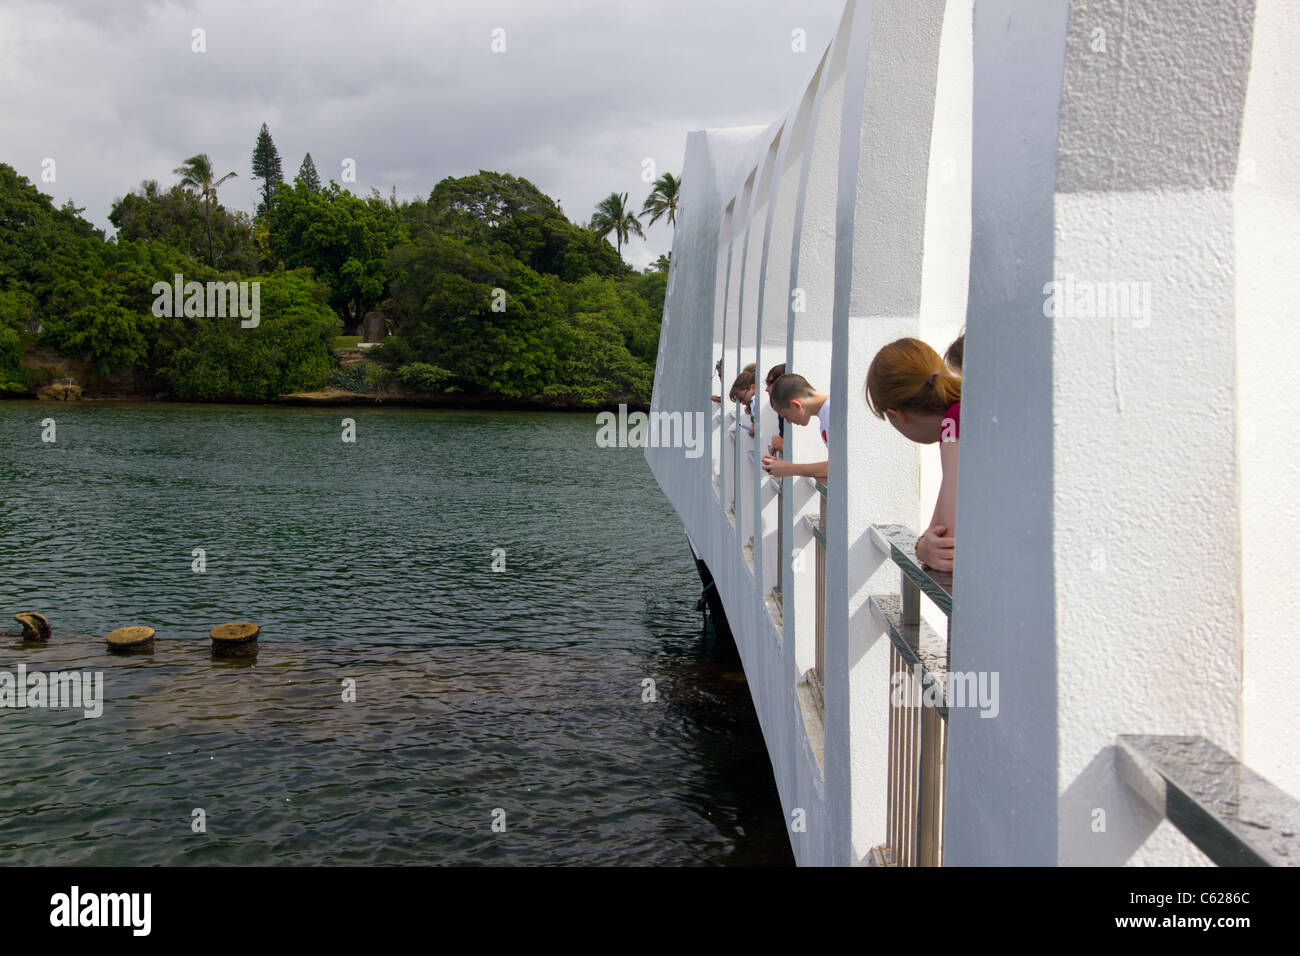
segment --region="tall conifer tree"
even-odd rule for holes
[[[268,204],[276,186],[283,180],[280,156],[271,138],[267,125],[263,123],[258,136],[252,159],[252,170],[254,178],[262,178],[263,205]]]
[[[299,169],[297,176],[313,193],[321,191],[321,182],[309,152],[307,153]]]

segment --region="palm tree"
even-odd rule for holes
[[[640,222],[627,206],[628,193],[612,193],[598,204],[589,228],[600,237],[605,239],[611,231],[615,233],[618,251],[621,259],[621,244],[628,240],[630,234],[645,238]]]
[[[654,187],[643,205],[642,214],[651,216],[647,225],[652,225],[663,216],[669,225],[675,225],[675,218],[680,190],[681,180],[670,173],[665,173],[655,180]]]
[[[211,162],[207,154],[199,154],[187,159],[182,166],[173,171],[181,177],[181,185],[196,191],[204,203],[204,216],[209,245],[210,266],[215,267],[215,262],[210,221],[211,202],[215,199],[217,189],[226,181],[237,176],[236,172],[230,172],[215,181]]]

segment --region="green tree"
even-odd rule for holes
[[[605,405],[627,402],[645,403],[650,400],[658,342],[658,326],[645,302],[631,285],[631,280],[620,281],[604,277],[589,276],[566,288],[568,315],[557,347],[560,363],[555,382],[544,390],[545,394],[567,403],[585,405]]]
[[[11,391],[23,391],[27,386],[27,374],[20,364],[24,353],[22,336],[31,321],[33,313],[31,297],[25,292],[16,289],[8,291],[0,291],[0,392]]]
[[[427,203],[417,202],[403,206],[403,218],[409,223],[413,239],[428,232],[470,239],[518,259],[538,273],[551,274],[570,282],[590,273],[619,276],[626,268],[615,250],[588,231],[568,220],[556,202],[527,180],[513,175],[480,170],[477,175],[444,179],[435,187]]]
[[[171,384],[178,398],[200,400],[268,400],[284,394],[321,388],[332,368],[330,345],[336,330],[334,315],[323,300],[323,293],[307,269],[274,273],[260,278],[260,321],[256,327],[244,329],[238,317],[183,320],[189,339],[166,356],[160,372]]]
[[[106,243],[101,232],[80,218],[70,203],[56,210],[51,200],[8,167],[0,164],[0,326],[6,327],[2,378],[10,389],[17,384],[15,348],[23,342],[25,329],[41,326],[41,341],[70,354],[83,354],[100,373],[138,366],[147,357],[152,316],[148,309],[151,278],[125,268],[137,244]],[[157,249],[179,259],[180,255],[161,243]]]
[[[266,123],[262,123],[252,156],[252,170],[253,178],[262,180],[261,188],[263,196],[261,206],[265,206],[270,200],[271,196],[283,178],[281,160],[277,149],[274,144]]]
[[[665,173],[656,179],[652,190],[643,205],[641,216],[650,215],[647,226],[652,225],[660,219],[666,217],[666,222],[670,225],[675,225],[675,218],[680,190],[681,180],[670,173]]]
[[[42,342],[68,355],[85,357],[96,374],[148,373],[160,335],[166,335],[173,320],[153,315],[154,284],[162,280],[170,284],[178,271],[199,282],[219,274],[162,243],[130,242],[107,243],[92,239],[80,239],[63,245],[47,264],[41,279]]]
[[[438,212],[446,233],[452,235],[471,235],[482,238],[484,226],[489,230],[529,221],[528,217],[563,217],[556,203],[527,179],[480,169],[477,175],[441,180],[430,194],[429,204]]]
[[[627,402],[648,403],[653,383],[653,370],[627,352],[619,328],[604,315],[584,312],[571,315],[565,326],[563,340],[560,346],[561,360],[556,382],[546,387],[543,394],[567,404],[594,406]]]
[[[636,341],[644,344],[636,353],[653,365],[657,359],[659,329],[663,314],[668,276],[666,271],[651,268],[641,275],[628,276],[623,282],[628,291],[634,293],[645,304],[647,328]],[[643,346],[648,342],[648,347]]]
[[[621,258],[621,246],[632,235],[645,238],[639,219],[627,206],[628,193],[621,194],[614,192],[598,204],[590,226],[592,232],[602,239],[607,237],[611,232],[615,233],[617,244],[616,250]]]
[[[449,370],[421,362],[401,366],[397,369],[396,376],[399,382],[405,387],[415,391],[434,392],[439,390],[455,379],[455,374]]]
[[[310,267],[329,288],[329,304],[341,314],[348,329],[358,325],[367,310],[383,299],[388,279],[386,268],[389,249],[406,238],[405,228],[398,214],[382,199],[362,200],[331,182],[317,193],[300,180],[277,190],[263,219],[267,223],[269,250],[288,268]]]
[[[118,230],[117,241],[164,242],[198,261],[208,256],[208,226],[203,205],[195,194],[179,184],[162,193],[156,180],[143,181],[139,189],[117,200],[110,211],[109,219]],[[219,204],[213,209],[211,220],[213,266],[247,275],[257,270],[257,252],[253,239],[253,224],[243,211],[232,214]]]
[[[568,287],[567,309],[570,316],[580,314],[602,315],[617,329],[629,354],[652,367],[657,359],[659,326],[658,321],[659,313],[653,313],[637,285],[644,277],[632,277],[623,281],[593,276],[589,276]]]
[[[50,264],[50,281],[45,284],[46,296],[42,341],[67,355],[85,355],[96,373],[105,375],[128,370],[143,362],[149,351],[148,328],[156,320],[146,310],[134,311],[122,302],[123,293],[131,291],[123,287],[113,261],[114,249],[91,239],[63,245]]]
[[[20,334],[15,330],[6,326],[0,326],[0,392],[11,391],[23,392],[27,387],[27,374],[20,364],[24,351]]]
[[[656,354],[668,256],[640,275],[621,261],[620,251],[584,227],[568,221],[557,204],[525,179],[491,172],[440,182],[428,198],[405,203],[378,194],[363,200],[331,183],[316,193],[302,179],[276,188],[254,226],[259,255],[293,270],[261,276],[261,323],[244,330],[237,319],[154,315],[154,285],[181,273],[190,281],[239,281],[257,266],[248,247],[250,221],[241,213],[227,214],[216,201],[209,162],[192,170],[193,184],[163,191],[152,182],[116,202],[110,216],[119,233],[110,243],[67,202],[61,209],[10,168],[0,164],[0,391],[31,387],[22,356],[40,326],[40,343],[89,362],[93,375],[130,376],[135,391],[169,390],[180,398],[263,401],[288,392],[320,387],[331,375],[330,347],[337,325],[331,306],[352,323],[379,302],[397,329],[378,354],[398,383],[422,391],[464,389],[484,396],[550,398],[557,403],[602,404],[623,400],[647,402]]]
[[[420,362],[452,371],[459,386],[508,398],[538,395],[554,378],[558,361],[555,346],[562,334],[565,311],[558,280],[538,273],[518,261],[461,237],[429,236],[419,242],[396,247],[391,255],[393,301],[397,310],[398,330],[385,346],[380,358],[396,367]]]
[[[47,262],[55,250],[68,241],[77,238],[102,238],[102,233],[75,213],[66,205],[61,209],[54,209],[51,197],[42,193],[10,166],[0,163],[0,290],[21,286],[27,288],[42,265]]]
[[[321,189],[321,181],[309,151],[301,164],[297,176],[312,193],[318,193]]]
[[[173,171],[181,177],[181,185],[196,191],[203,201],[205,224],[208,236],[209,252],[209,265],[215,265],[211,228],[211,207],[216,195],[216,191],[225,181],[238,175],[234,172],[230,172],[219,178],[215,178],[210,159],[206,154],[197,154],[189,159],[180,167]]]

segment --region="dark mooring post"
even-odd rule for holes
[[[221,625],[210,630],[212,641],[212,652],[214,657],[252,657],[257,656],[259,627],[246,621]]]
[[[47,641],[52,633],[50,624],[44,616],[35,612],[22,612],[14,615],[14,619],[22,625],[23,629],[22,636],[25,641]]]
[[[155,629],[145,626],[130,626],[113,630],[106,637],[108,650],[112,653],[128,655],[151,653],[154,649]]]

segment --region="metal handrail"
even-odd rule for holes
[[[814,537],[822,547],[826,547],[826,536],[822,528],[819,523],[819,516],[810,515],[806,515],[803,520],[806,526]]]
[[[873,525],[870,530],[871,541],[900,569],[900,594],[872,596],[868,601],[873,616],[884,628],[890,639],[890,701],[888,742],[887,829],[889,844],[875,849],[872,856],[900,866],[937,866],[942,864],[943,800],[946,771],[947,720],[947,679],[951,634],[949,622],[947,641],[932,632],[920,617],[920,594],[925,593],[951,620],[951,576],[925,567],[915,555],[915,534],[901,525]]]
[[[1300,866],[1300,802],[1202,736],[1122,735],[1117,737],[1116,769],[1126,784],[1219,866]]]
[[[946,616],[951,616],[952,606],[952,573],[936,571],[922,564],[915,551],[916,535],[903,525],[872,525],[871,530],[872,541],[900,570],[904,576],[905,597],[908,585],[926,594]]]

